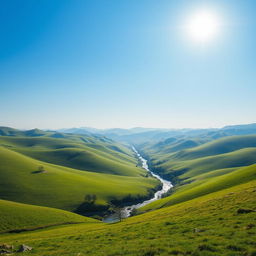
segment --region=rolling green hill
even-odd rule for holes
[[[238,170],[234,170],[229,173],[220,175],[216,177],[209,177],[202,180],[198,180],[180,187],[178,187],[172,195],[162,199],[154,202],[144,207],[139,209],[140,212],[155,209],[164,207],[191,200],[192,199],[200,197],[204,195],[208,194],[225,189],[230,187],[249,182],[249,181],[256,180],[256,164],[247,167],[239,168]]]
[[[20,136],[24,134],[25,133],[21,131],[13,128],[8,127],[4,127],[0,126],[0,136],[17,136],[21,135]]]
[[[182,151],[178,153],[174,156],[174,158],[183,159],[192,159],[209,156],[227,153],[237,150],[245,148],[255,148],[256,146],[256,135],[245,135],[243,136],[235,136],[225,137],[193,148]]]
[[[101,214],[107,211],[110,202],[114,200],[122,203],[148,196],[159,183],[156,179],[147,176],[145,170],[136,166],[138,161],[130,149],[103,136],[77,135],[32,130],[27,132],[9,130],[5,128],[5,135],[0,137],[0,198],[6,200],[0,200],[0,234],[0,241],[16,246],[11,250],[14,256],[20,244],[25,244],[34,247],[29,254],[34,256],[85,255],[141,255],[145,256],[168,255],[184,255],[213,256],[217,255],[254,256],[256,252],[254,238],[256,234],[255,226],[256,210],[255,206],[256,176],[256,136],[232,136],[212,141],[212,138],[171,138],[161,142],[143,144],[140,148],[142,154],[149,158],[152,169],[167,177],[171,177],[176,184],[170,195],[137,210],[138,215],[124,220],[120,223],[107,224],[69,212],[91,215]],[[6,233],[14,230],[20,234]]]
[[[36,206],[25,204],[18,203],[4,200],[0,200],[0,233],[7,232],[18,232],[43,228],[50,226],[55,226],[65,224],[89,222],[97,222],[97,220],[88,218],[83,216],[66,211],[51,208]]]
[[[220,154],[212,156],[197,158],[190,160],[180,160],[178,161],[170,160],[160,165],[165,171],[165,173],[180,173],[179,179],[183,180],[187,178],[191,178],[197,175],[207,173],[205,172],[210,172],[214,170],[228,168],[247,166],[256,163],[256,148],[246,148],[238,150],[228,153]]]
[[[96,204],[106,206],[111,200],[115,199],[122,200],[130,194],[133,198],[146,197],[151,189],[158,185],[158,180],[151,178],[145,178],[139,175],[133,176],[127,176],[113,175],[89,172],[51,164],[39,161],[10,150],[6,148],[0,147],[0,198],[13,201],[58,208],[67,210],[74,211],[81,205],[86,202],[84,197],[88,194],[92,194],[97,196]],[[42,173],[39,169],[40,165],[45,169]]]
[[[92,137],[89,142],[79,141],[78,140],[77,136],[69,138],[29,137],[6,137],[2,136],[0,139],[0,146],[2,146],[39,160],[55,164],[82,170],[104,173],[132,176],[136,176],[143,175],[144,171],[138,168],[133,168],[137,165],[137,161],[132,151],[113,141],[100,141]]]
[[[256,179],[256,135],[246,135],[244,136],[232,136],[219,139],[194,147],[176,151],[171,153],[166,153],[166,147],[160,143],[153,145],[148,145],[144,146],[144,154],[150,158],[151,162],[151,168],[165,177],[169,178],[175,185],[167,197],[152,203],[140,209],[139,212],[155,209],[183,202],[230,187]],[[173,139],[169,140],[172,144]]]
[[[62,209],[88,215],[101,215],[105,213],[109,207],[109,204],[113,201],[121,203],[147,198],[153,193],[155,188],[159,186],[159,181],[154,178],[148,176],[145,170],[137,166],[138,161],[131,149],[103,136],[89,135],[79,135],[59,133],[43,131],[36,129],[28,131],[21,131],[10,128],[2,127],[0,130],[4,136],[0,136],[0,199],[10,200],[16,202],[50,207]]]
[[[229,168],[247,166],[256,163],[256,135],[246,135],[244,136],[232,136],[219,139],[190,148],[180,150],[170,153],[166,153],[166,148],[160,144],[156,145],[146,145],[141,148],[143,153],[150,161],[151,167],[157,172],[167,178],[172,179],[174,183],[176,183],[188,178],[201,174],[215,170]]]
[[[244,256],[242,255],[254,256],[256,252],[255,244],[256,226],[255,228],[256,215],[255,200],[256,182],[253,181],[239,185],[176,205],[167,207],[144,214],[129,218],[119,223],[114,224],[88,223],[49,228],[48,229],[18,234],[0,234],[0,240],[4,243],[15,246],[13,252],[15,252],[22,243],[34,248],[26,254],[33,256],[40,256],[44,255],[53,256],[65,255],[66,256],[75,255],[83,256],[87,255],[92,256],[119,256],[123,255],[144,256],[188,255],[207,256],[214,256],[218,255],[227,256]],[[238,213],[243,209],[247,209],[247,213]],[[14,256],[21,254],[19,253],[13,253]]]

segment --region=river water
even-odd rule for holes
[[[146,200],[141,203],[136,204],[128,206],[123,207],[121,210],[122,218],[126,218],[130,216],[133,210],[136,209],[140,208],[150,203],[159,199],[161,199],[162,195],[166,193],[169,189],[173,187],[172,183],[162,178],[161,177],[150,170],[147,163],[147,160],[142,157],[136,149],[137,148],[132,147],[133,151],[134,151],[141,162],[143,168],[149,172],[153,176],[159,180],[162,184],[162,188],[159,191],[155,192],[154,196],[150,199]],[[119,216],[118,218],[117,214],[112,214],[108,216],[106,216],[103,220],[103,222],[111,223],[114,222],[119,221]]]

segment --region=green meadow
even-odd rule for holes
[[[164,198],[139,209],[139,212],[160,208],[165,206],[172,205],[189,200],[243,183],[256,179],[256,147],[256,135],[247,135],[243,136],[230,136],[208,142],[201,142],[200,145],[172,152],[173,153],[166,153],[166,149],[172,145],[167,145],[163,146],[158,144],[154,145],[146,146],[143,153],[149,156],[152,154],[152,158],[149,157],[152,168],[165,177],[169,177],[175,184],[174,188],[169,193],[170,195]]]
[[[1,199],[13,201],[28,204],[44,206],[62,209],[75,212],[84,213],[85,215],[100,214],[100,211],[107,210],[109,205],[113,200],[121,202],[127,200],[137,200],[150,197],[153,192],[159,185],[159,180],[148,176],[145,170],[137,166],[138,162],[133,152],[128,148],[118,143],[103,137],[62,135],[68,138],[49,138],[48,132],[42,132],[40,136],[14,136],[0,136],[0,195]],[[88,194],[94,197],[93,203],[87,200]]]
[[[24,231],[43,228],[50,226],[56,226],[64,224],[81,223],[85,223],[98,222],[96,220],[89,218],[76,214],[58,209],[37,206],[19,203],[4,200],[0,200],[0,220],[1,218],[0,227],[0,233],[12,232],[17,231]]]
[[[210,255],[245,256],[256,256],[255,236],[256,232],[256,135],[231,136],[218,139],[193,137],[189,139],[170,138],[166,140],[137,145],[141,154],[148,159],[151,170],[172,181],[175,185],[164,197],[136,210],[133,216],[116,223],[104,223],[98,219],[109,212],[115,203],[115,207],[141,201],[152,196],[161,183],[140,167],[140,163],[130,147],[101,135],[85,135],[58,133],[35,130],[25,132],[3,127],[0,138],[0,239],[1,243],[14,246],[9,252],[13,255],[20,255],[18,248],[22,243],[34,248],[25,255],[44,256],[127,255],[144,256],[167,255],[191,255],[206,256]]]
[[[167,197],[160,200],[154,202],[144,207],[139,209],[141,211],[150,210],[164,207],[170,205],[172,205],[186,201],[205,195],[240,184],[242,184],[252,180],[256,180],[256,164],[248,167],[244,167],[226,174],[222,174],[216,177],[206,178],[202,180],[194,181],[186,185],[181,186],[174,190],[173,194]]]
[[[0,0],[0,246],[0,256],[256,256],[256,32],[256,0],[20,0]]]
[[[44,230],[31,231],[18,234],[1,234],[0,238],[3,243],[10,244],[15,246],[14,253],[20,244],[25,244],[33,247],[32,251],[26,253],[26,255],[41,256],[82,255],[80,256],[91,255],[109,256],[112,255],[132,255],[136,256],[147,255],[197,255],[201,256],[210,255],[225,255],[229,256],[234,255],[243,255],[254,256],[256,252],[256,244],[255,240],[256,230],[255,224],[256,216],[256,212],[239,214],[238,209],[251,209],[255,207],[256,184],[254,180],[231,188],[222,190],[193,200],[178,204],[126,219],[121,222],[115,224],[93,223],[86,223],[47,228]],[[20,255],[20,253],[15,253],[12,255]]]

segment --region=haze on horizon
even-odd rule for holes
[[[202,127],[196,126],[186,126],[182,127],[176,126],[172,126],[168,127],[168,126],[164,127],[152,126],[113,126],[98,127],[86,125],[76,126],[56,127],[42,127],[32,126],[20,127],[8,125],[0,125],[1,126],[5,127],[5,126],[16,129],[25,130],[29,130],[38,129],[48,131],[52,131],[56,130],[60,131],[68,129],[85,129],[105,130],[120,129],[129,130],[136,129],[140,129],[165,130],[172,130],[193,129],[219,129],[230,126],[251,125],[256,124],[255,122],[250,122],[252,123],[239,123],[225,124],[221,126],[211,126],[213,127],[207,126],[200,126]]]
[[[19,1],[2,0],[0,11],[0,92],[0,125],[23,129],[44,128],[54,129],[86,126],[100,128],[118,127],[122,128],[139,127],[176,128],[210,128],[236,124],[255,123],[256,95],[255,78],[256,62],[256,22],[255,17],[256,3],[252,0],[183,0],[177,1],[159,0],[120,1],[112,0],[108,1],[56,0],[35,1],[31,0]]]

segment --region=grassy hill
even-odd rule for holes
[[[18,203],[4,200],[0,200],[0,233],[7,232],[19,232],[27,230],[31,230],[43,228],[50,226],[55,226],[64,224],[79,223],[86,223],[84,222],[96,223],[97,220],[84,217],[80,215],[65,211],[57,209],[50,208]]]
[[[122,200],[130,194],[134,199],[139,197],[148,196],[149,190],[158,185],[158,180],[151,178],[147,178],[138,175],[134,176],[125,176],[96,173],[84,171],[47,163],[28,157],[13,151],[6,148],[0,147],[0,198],[13,201],[58,208],[67,210],[74,211],[81,205],[86,202],[85,197],[89,193],[97,196],[96,204],[106,206],[111,200],[115,199]],[[43,165],[44,171],[40,172],[39,167]]]
[[[20,135],[20,136],[24,134],[22,131],[12,128],[8,127],[2,127],[1,125],[0,130],[0,136],[16,136]]]
[[[147,177],[147,172],[143,169],[136,166],[138,161],[131,149],[103,136],[65,134],[59,133],[56,138],[56,132],[47,132],[36,129],[28,131],[21,131],[10,128],[0,128],[4,136],[0,136],[0,199],[9,200],[22,203],[51,207],[77,212],[82,214],[93,215],[104,214],[112,201],[119,203],[141,200],[150,196],[159,185],[159,181],[151,177]]]
[[[139,209],[140,212],[164,207],[176,204],[200,197],[204,195],[208,194],[228,188],[240,184],[246,183],[253,180],[256,180],[256,164],[248,167],[239,168],[238,170],[234,170],[229,173],[220,175],[216,177],[209,177],[202,180],[196,180],[196,176],[194,182],[182,186],[177,188],[173,194],[167,197],[160,200],[154,202],[144,207]]]
[[[33,247],[32,251],[27,254],[34,256],[48,255],[49,256],[70,255],[111,256],[115,255],[152,256],[160,255],[164,256],[171,255],[182,255],[213,256],[219,255],[228,256],[244,256],[242,255],[254,256],[256,252],[255,244],[256,226],[255,228],[256,212],[239,213],[239,209],[256,210],[255,205],[256,182],[252,181],[247,183],[242,184],[189,201],[126,219],[120,223],[113,224],[89,223],[56,227],[39,231],[27,232],[19,234],[4,234],[0,235],[0,240],[4,243],[14,245],[16,251],[20,244],[25,244]],[[13,255],[18,255],[21,253],[14,253]]]
[[[143,175],[144,171],[138,168],[133,168],[137,165],[137,161],[132,151],[113,141],[100,141],[92,137],[89,142],[79,141],[77,136],[69,138],[30,137],[7,137],[2,136],[0,139],[0,146],[2,146],[39,160],[55,164],[69,167],[81,170],[122,175],[131,176],[136,176]]]
[[[255,148],[256,146],[256,135],[246,135],[244,136],[232,136],[219,139],[190,149],[188,149],[178,153],[174,157],[174,158],[185,159],[192,159],[209,156],[227,153],[237,150],[245,148]]]
[[[219,139],[197,146],[170,153],[166,153],[165,143],[162,147],[161,142],[153,146],[148,145],[145,149],[146,155],[150,157],[153,154],[151,158],[151,168],[157,172],[173,181],[176,186],[171,190],[170,195],[165,198],[152,203],[138,210],[140,212],[155,209],[183,202],[242,183],[248,182],[256,178],[256,135],[246,135],[244,136],[232,136]],[[169,141],[173,144],[173,139]],[[154,154],[157,150],[158,146],[158,152]]]
[[[238,150],[228,153],[220,154],[212,156],[197,158],[190,160],[170,160],[160,165],[165,171],[165,173],[179,173],[180,175],[178,176],[180,180],[185,180],[183,179],[194,177],[194,176],[215,170],[227,168],[239,167],[246,166],[256,163],[256,148],[246,148]]]
[[[2,221],[0,225],[0,240],[4,243],[14,245],[13,255],[20,255],[16,252],[20,243],[34,247],[29,254],[34,256],[85,255],[141,255],[145,256],[166,255],[196,255],[200,256],[231,255],[252,256],[256,255],[255,241],[256,201],[256,136],[233,136],[214,140],[205,138],[171,138],[161,142],[141,146],[141,153],[149,157],[152,168],[167,177],[176,178],[176,185],[171,195],[150,204],[138,210],[138,213],[146,212],[114,224],[106,224],[56,208],[83,213],[95,214],[106,211],[109,203],[114,199],[120,202],[148,196],[150,190],[159,184],[153,177],[146,177],[144,170],[136,166],[137,160],[130,149],[103,136],[75,135],[33,130],[29,132],[14,135],[5,129],[5,136],[0,136],[0,198],[5,200],[0,200],[0,217]],[[22,232],[18,234],[5,233],[11,230],[38,230]],[[96,195],[95,201],[88,200],[88,195]]]
[[[150,160],[151,166],[155,171],[167,178],[171,179],[175,182],[179,182],[185,179],[193,177],[193,176],[220,169],[238,167],[247,166],[256,163],[256,135],[247,135],[243,136],[232,136],[219,139],[190,148],[175,151],[170,153],[166,153],[166,148],[160,144],[154,145],[147,145],[141,148],[144,155]]]

